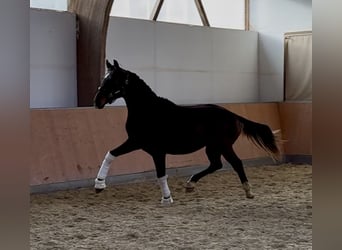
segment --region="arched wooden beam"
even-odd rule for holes
[[[114,0],[68,0],[68,11],[76,13],[78,21],[77,33],[77,82],[78,106],[93,106],[93,97],[99,85],[104,74],[105,64],[106,38],[110,12]]]

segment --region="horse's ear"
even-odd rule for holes
[[[117,61],[117,60],[114,59],[113,61],[114,65],[114,68],[119,69],[120,69],[120,67]]]
[[[113,70],[114,68],[114,66],[110,64],[110,63],[107,59],[106,62],[106,66],[108,70]]]

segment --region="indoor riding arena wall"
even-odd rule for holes
[[[125,126],[127,111],[125,107],[108,107],[102,110],[91,108],[63,109],[31,109],[31,147],[30,180],[31,192],[45,192],[80,187],[91,186],[106,152],[121,144],[127,137]],[[247,104],[222,104],[222,106],[238,114],[255,121],[267,124],[274,130],[281,129],[282,139],[286,140],[280,147],[285,160],[311,160],[312,151],[311,146],[311,103],[251,103]],[[154,166],[151,157],[143,151],[137,151],[121,156],[114,161],[109,172],[108,182],[119,182],[134,181],[135,179],[154,178]],[[194,153],[180,156],[167,156],[167,171],[169,175],[190,174],[193,167],[206,167],[208,163],[203,149]],[[234,146],[237,153],[246,165],[276,164],[270,159],[266,153],[258,148],[244,136],[240,136]]]
[[[274,130],[281,129],[284,142],[281,146],[284,161],[297,162],[311,162],[311,103],[259,103],[270,99],[264,98],[263,76],[258,63],[264,61],[258,49],[264,36],[258,32],[220,29],[110,17],[108,29],[106,55],[110,59],[117,58],[121,65],[141,76],[157,94],[180,104],[217,103],[231,103],[221,105],[234,112],[253,120],[267,124]],[[127,111],[121,100],[102,110],[91,108],[77,108],[76,53],[76,15],[68,12],[59,12],[31,9],[30,14],[30,76],[30,92],[32,155],[30,166],[30,184],[32,192],[44,192],[63,189],[91,186],[106,152],[121,144],[127,137],[125,130]],[[109,173],[108,182],[114,183],[155,178],[154,167],[151,157],[140,150],[117,158],[113,163]],[[206,167],[208,163],[203,150],[183,156],[167,156],[168,175],[191,175],[195,168]],[[233,147],[246,165],[274,164],[268,155],[241,136]],[[283,92],[270,89],[267,93],[273,96],[282,96]],[[282,66],[282,58],[277,58],[277,62]],[[274,84],[276,89],[283,89]]]

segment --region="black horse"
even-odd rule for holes
[[[167,186],[165,160],[166,154],[189,154],[204,147],[210,163],[208,168],[190,177],[187,183],[188,190],[192,189],[195,183],[208,174],[212,173],[222,167],[221,154],[229,162],[238,175],[248,198],[253,198],[243,166],[242,162],[233,150],[233,144],[242,132],[257,145],[275,157],[279,152],[275,142],[275,138],[270,128],[266,125],[251,121],[216,105],[208,104],[204,105],[180,106],[164,98],[157,96],[145,82],[134,73],[120,67],[115,59],[113,65],[106,60],[107,72],[94,98],[94,104],[96,108],[102,109],[107,103],[111,103],[118,98],[124,98],[128,111],[126,126],[128,138],[123,144],[107,153],[95,182],[95,188],[98,193],[105,188],[104,180],[112,160],[117,157],[135,150],[141,149],[151,155],[154,161],[158,179],[162,190],[162,202],[172,202],[171,194]]]

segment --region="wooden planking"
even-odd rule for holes
[[[279,112],[282,126],[283,130],[283,138],[288,141],[284,145],[284,153],[287,155],[312,155],[312,103],[279,103]]]
[[[32,157],[30,185],[36,185],[91,178],[95,177],[105,154],[109,150],[121,144],[127,137],[125,130],[125,123],[127,115],[126,107],[109,107],[102,110],[97,110],[93,108],[62,109],[48,110],[31,110]],[[279,129],[280,124],[278,116],[278,104],[222,104],[227,108],[236,113],[259,122],[269,124],[272,129]],[[136,151],[117,158],[109,171],[109,175],[117,175],[135,173],[153,170],[154,166],[151,157],[142,151]],[[196,165],[207,165],[208,162],[203,149],[192,154],[177,156],[168,155],[167,160],[168,167],[176,167]],[[243,159],[249,159],[267,156],[265,152],[259,149],[244,137],[240,137],[234,146],[238,155]]]
[[[106,151],[118,145],[127,138],[123,125],[126,118],[126,111],[122,108],[100,110],[88,109],[48,110],[32,110],[32,137],[33,159],[31,171],[31,180],[33,184],[50,183],[88,178],[92,178],[96,173]],[[140,156],[134,156],[134,153],[130,162],[125,161],[125,156],[118,158],[114,167],[109,173],[114,175],[119,174],[131,173],[131,171],[143,171],[147,168]],[[128,168],[129,164],[133,162],[132,167]],[[133,166],[139,166],[137,170]]]

